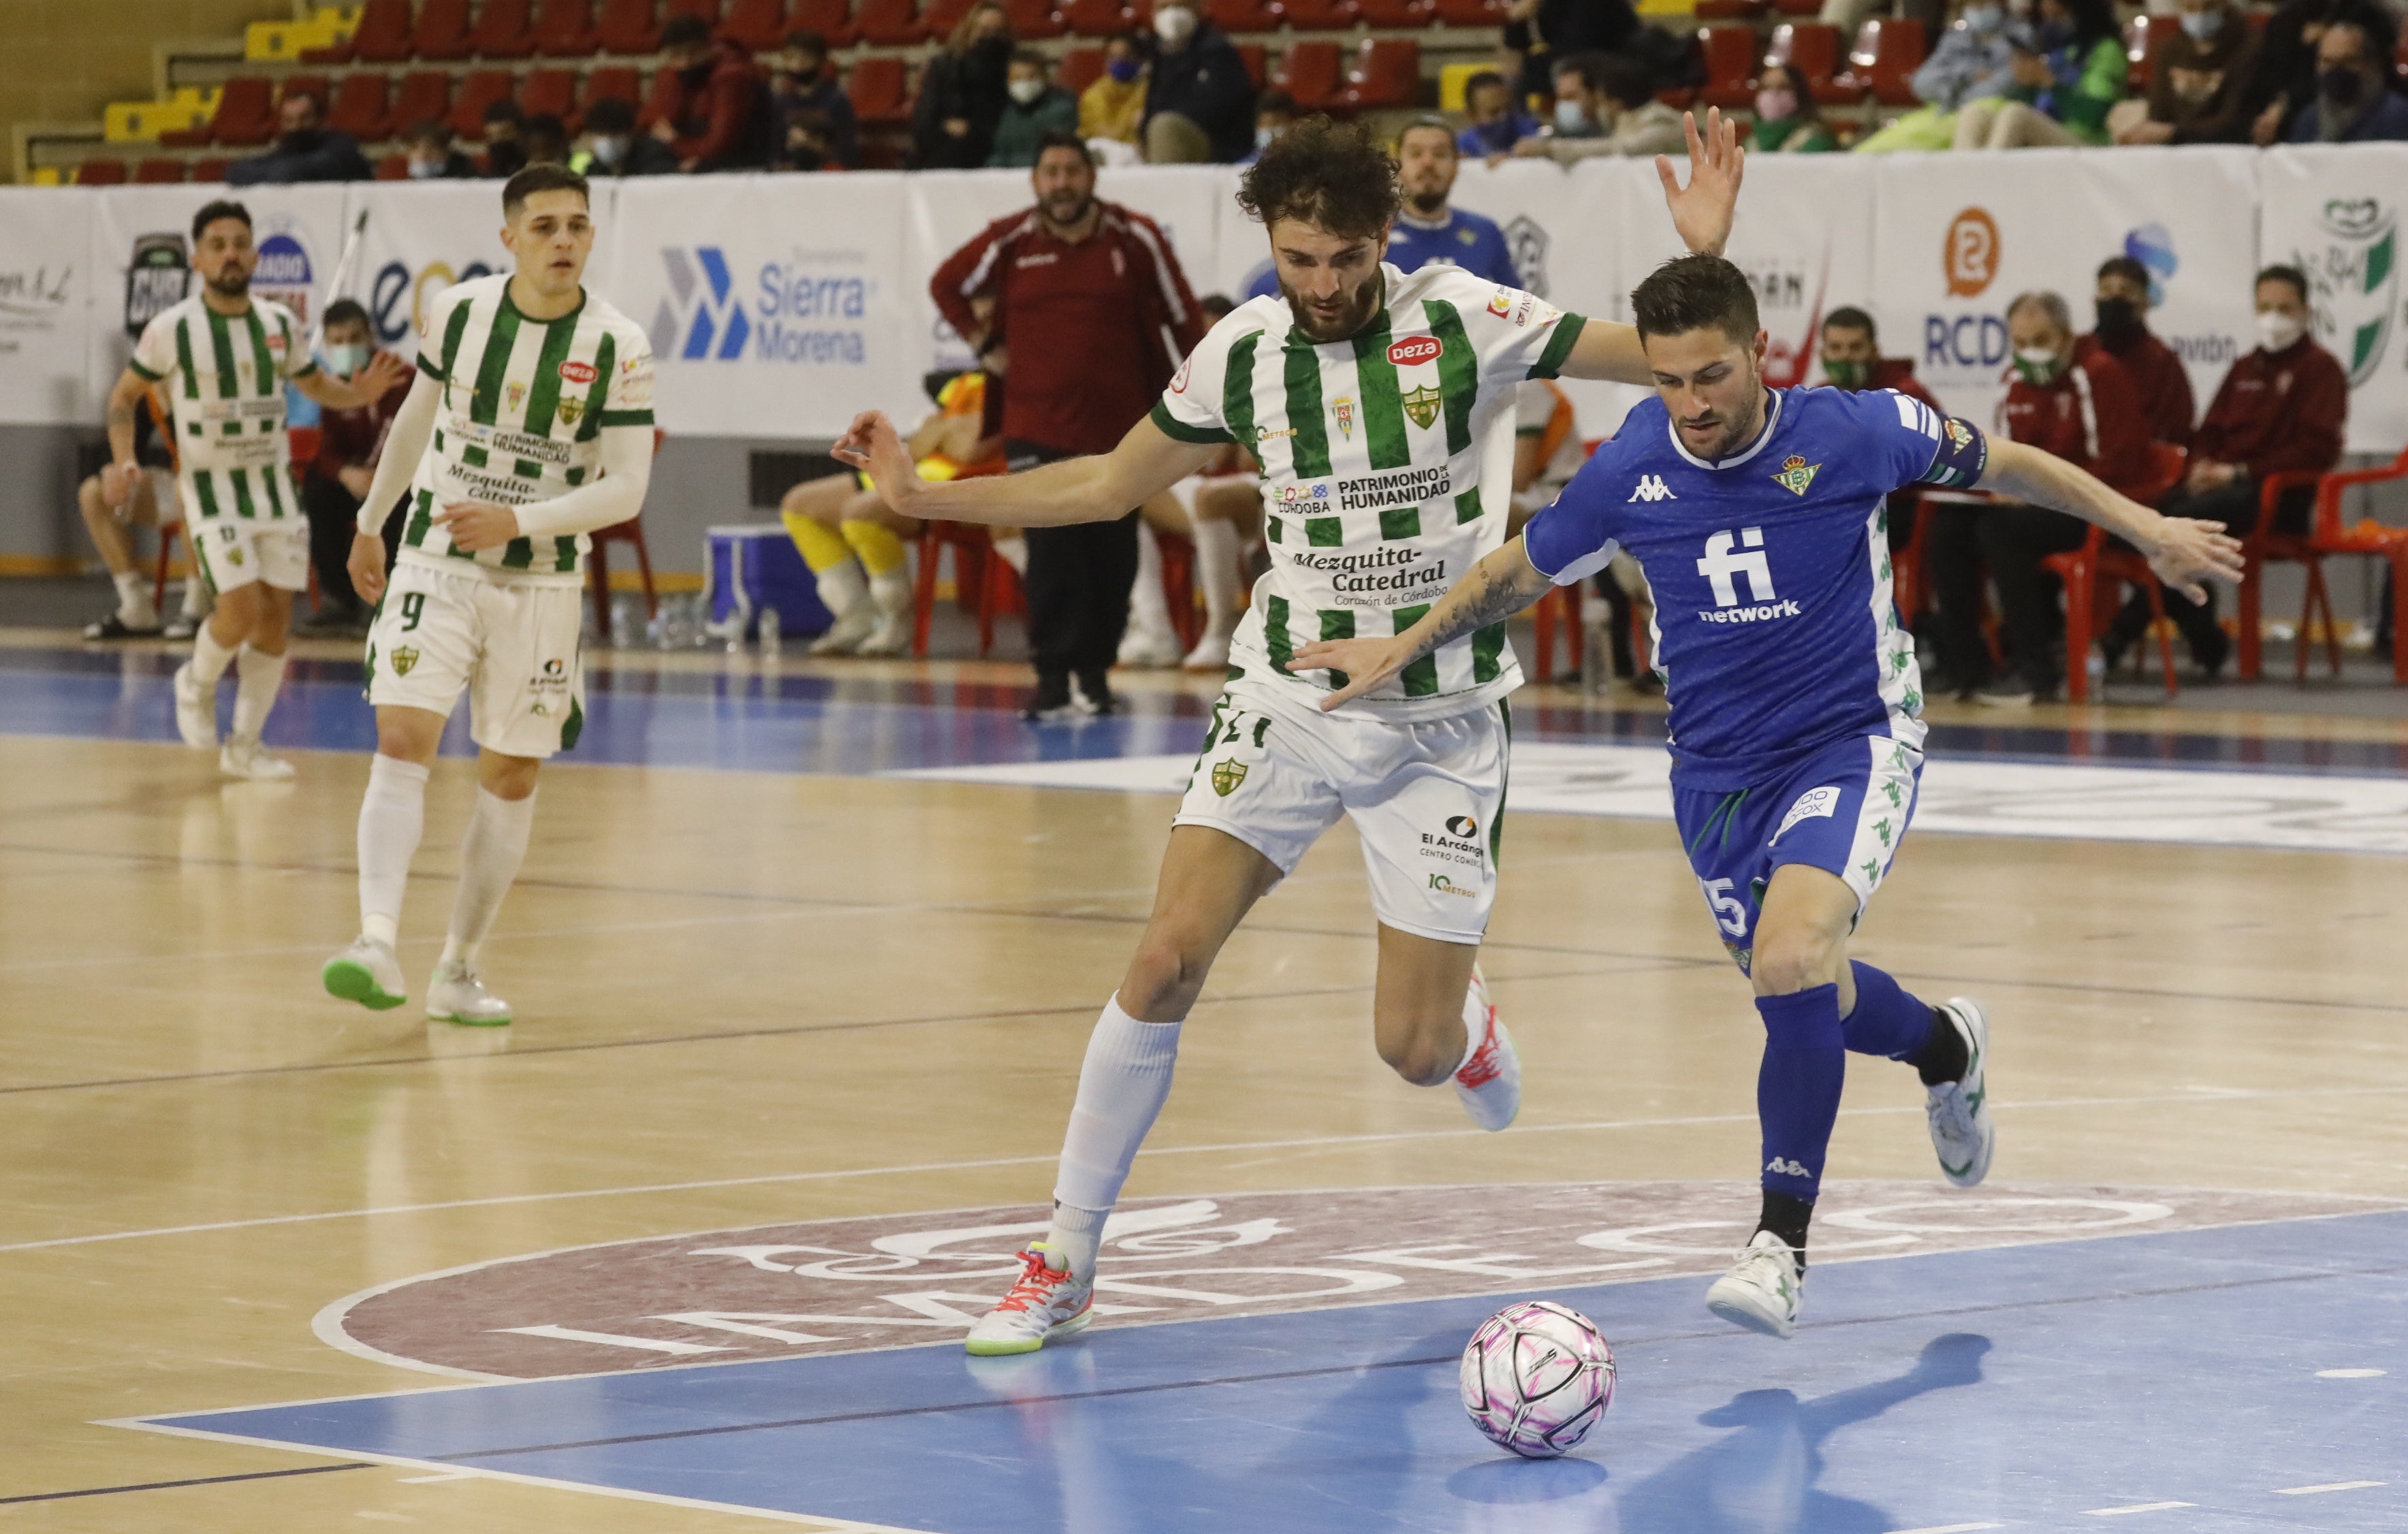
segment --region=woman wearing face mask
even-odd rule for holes
[[[2010,29],[2014,83],[2005,97],[1973,103],[1958,115],[1953,145],[1960,151],[2107,144],[2106,114],[2123,97],[2129,62],[2111,0],[2038,0],[2030,24]]]
[[[1233,163],[1246,154],[1253,145],[1254,90],[1240,55],[1227,36],[1200,14],[1192,0],[1160,0],[1152,16],[1158,47],[1149,83],[1143,136],[1146,157],[1151,163]]]
[[[1828,152],[1837,149],[1836,141],[1822,120],[1808,85],[1785,64],[1767,64],[1759,74],[1754,102],[1756,122],[1751,135],[1750,149],[1767,152]]]
[[[2246,95],[2260,58],[2256,32],[2239,7],[2227,0],[2182,0],[2181,31],[2160,49],[2146,99],[2119,102],[2110,110],[2107,125],[2118,145],[2237,143],[2246,140],[2250,125]]]
[[[1106,43],[1105,73],[1088,85],[1080,96],[1078,132],[1082,138],[1134,145],[1139,141],[1149,81],[1145,36],[1133,31],[1117,35]]]
[[[1078,103],[1071,94],[1052,83],[1050,61],[1036,51],[1024,49],[1011,57],[1007,86],[1009,99],[997,122],[988,165],[992,168],[1029,168],[1035,165],[1039,144],[1048,133],[1075,133],[1078,125]]]
[[[983,165],[993,149],[994,132],[1009,100],[1008,79],[1013,47],[1010,20],[1000,5],[984,0],[965,13],[941,49],[925,65],[914,111],[913,146],[909,168],[970,168]]]
[[[1959,0],[1955,23],[1942,33],[1935,49],[1911,79],[1912,89],[1924,105],[1856,142],[1855,152],[1865,153],[1947,149],[1953,144],[1958,113],[1971,102],[2001,96],[2014,85],[2011,50],[2006,33],[2008,15],[2003,0]]]

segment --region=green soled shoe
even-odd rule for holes
[[[402,1006],[408,998],[398,961],[391,948],[363,936],[325,963],[321,976],[328,995],[378,1011],[387,1011]]]

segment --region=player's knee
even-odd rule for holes
[[[1768,927],[1760,924],[1755,940],[1750,969],[1755,991],[1759,996],[1789,995],[1836,982],[1841,948],[1827,933],[1806,925],[1789,925]]]
[[[1378,1029],[1378,1049],[1383,1060],[1401,1078],[1413,1085],[1427,1086],[1440,1084],[1451,1075],[1460,1060],[1460,1044],[1451,1052],[1439,1037],[1440,1029],[1426,1026],[1395,1030]]]
[[[1120,990],[1121,1005],[1134,1016],[1152,1023],[1182,1020],[1199,993],[1213,956],[1210,946],[1196,936],[1153,925],[1141,939]]]

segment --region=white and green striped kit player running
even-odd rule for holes
[[[442,390],[433,435],[403,503],[403,545],[367,643],[368,695],[371,705],[414,707],[448,716],[464,687],[470,691],[473,739],[509,756],[545,758],[574,746],[582,724],[581,628],[585,560],[592,543],[584,531],[521,537],[503,547],[474,552],[456,548],[435,516],[451,502],[476,501],[516,507],[563,496],[597,475],[606,428],[652,426],[653,360],[643,330],[589,291],[578,310],[549,323],[525,317],[508,296],[509,273],[455,284],[436,298],[421,341],[417,366]],[[361,531],[380,536],[387,509],[363,508]]]
[[[1357,824],[1381,923],[1442,942],[1479,943],[1493,902],[1510,735],[1504,698],[1522,680],[1502,623],[1480,629],[1408,666],[1393,683],[1325,714],[1316,700],[1343,682],[1326,670],[1295,675],[1283,669],[1299,643],[1403,632],[1507,535],[1518,388],[1526,379],[1555,377],[1585,323],[1533,295],[1438,265],[1408,274],[1383,264],[1384,309],[1348,339],[1316,343],[1297,329],[1283,297],[1256,297],[1231,312],[1198,345],[1152,413],[1156,427],[1182,442],[1240,442],[1260,462],[1270,565],[1231,644],[1231,674],[1174,824],[1207,825],[1240,839],[1286,872],[1342,813]]]
[[[229,317],[208,308],[197,293],[158,314],[144,329],[129,363],[134,373],[162,386],[169,401],[179,458],[178,490],[187,517],[187,538],[207,584],[217,593],[259,581],[284,592],[305,590],[308,581],[307,527],[292,470],[284,382],[317,371],[302,327],[289,308],[253,295],[247,313]]]

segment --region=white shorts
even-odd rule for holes
[[[1510,724],[1503,699],[1446,718],[1410,724],[1340,717],[1323,713],[1284,686],[1240,681],[1223,695],[1174,824],[1216,828],[1257,850],[1285,875],[1340,814],[1352,817],[1362,843],[1376,916],[1382,925],[1438,940],[1477,945],[1482,939],[1494,899],[1497,854],[1510,751]]]
[[[408,706],[449,717],[465,687],[470,694],[472,739],[481,747],[508,755],[543,759],[574,746],[583,724],[580,638],[583,595],[581,587],[504,583],[406,561],[396,564],[369,635],[367,647],[368,699],[373,707]]]
[[[257,520],[221,516],[208,520],[194,519],[186,529],[191,546],[211,592],[222,594],[257,581],[286,592],[299,592],[308,587],[308,561],[306,523],[296,519]]]

